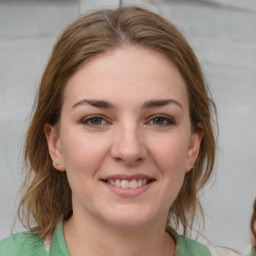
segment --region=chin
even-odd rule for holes
[[[142,228],[149,225],[151,223],[155,221],[159,221],[159,217],[158,219],[157,216],[154,216],[153,212],[145,209],[139,209],[135,210],[130,207],[125,208],[121,209],[119,209],[113,216],[113,211],[109,216],[105,215],[105,219],[110,225],[120,229],[131,229]]]

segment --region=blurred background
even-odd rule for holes
[[[12,225],[15,217],[18,201],[17,194],[22,178],[22,148],[33,102],[35,92],[55,40],[66,25],[89,10],[130,5],[136,5],[147,8],[163,16],[173,23],[183,32],[195,51],[202,65],[218,109],[219,131],[219,148],[216,167],[216,181],[202,193],[202,201],[205,212],[205,227],[199,239],[207,243],[211,242],[212,246],[223,246],[232,248],[243,253],[250,243],[249,230],[249,222],[253,200],[256,196],[256,55],[256,0],[126,0],[121,1],[111,0],[32,0],[8,1],[0,0],[0,228],[0,239],[10,235]],[[19,231],[21,226],[17,225],[13,232]],[[203,239],[203,235],[209,240]]]

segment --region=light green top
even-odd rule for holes
[[[24,233],[20,234],[15,234],[8,238],[0,241],[0,255],[3,256],[53,256],[59,255],[66,256],[70,256],[66,244],[64,237],[62,223],[61,221],[56,228],[50,245],[50,249],[49,253],[45,248],[45,245],[43,239],[38,238],[29,232]],[[177,235],[176,256],[212,256],[207,247],[195,241],[185,237]]]
[[[252,248],[249,248],[245,255],[246,256],[256,256],[256,250]]]

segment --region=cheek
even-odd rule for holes
[[[106,152],[106,145],[102,144],[100,139],[92,138],[81,133],[77,132],[75,136],[71,136],[67,133],[62,142],[63,150],[63,159],[65,166],[68,179],[73,195],[74,199],[82,202],[84,198],[91,198],[91,192],[94,191],[95,184],[97,183],[99,174],[98,171],[104,159]]]
[[[158,145],[154,147],[152,147],[152,155],[155,161],[163,172],[174,172],[185,171],[186,167],[186,162],[188,154],[188,141],[185,136],[181,136],[176,135],[172,136],[167,136],[157,143],[152,141],[152,145]]]
[[[154,152],[151,153],[154,157],[154,162],[158,169],[160,173],[163,186],[161,187],[163,198],[161,199],[165,201],[165,205],[169,208],[177,196],[182,186],[186,171],[187,156],[188,150],[188,142],[187,137],[176,134],[176,136],[170,136],[164,140],[157,144],[159,146],[154,148]]]
[[[95,172],[105,156],[108,147],[106,141],[102,140],[99,136],[87,136],[84,132],[78,131],[77,132],[67,133],[69,132],[63,133],[62,141],[63,157],[64,162],[67,172],[73,172],[80,173],[84,175]]]

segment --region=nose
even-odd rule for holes
[[[126,166],[133,166],[144,160],[147,156],[147,150],[145,144],[145,143],[142,132],[140,131],[138,127],[133,127],[130,125],[125,126],[127,127],[122,127],[118,128],[114,136],[111,152],[112,157],[117,161],[123,162]]]

